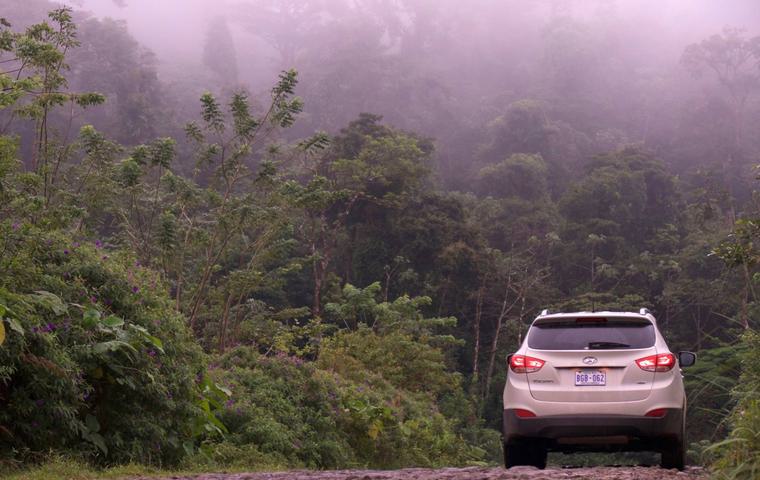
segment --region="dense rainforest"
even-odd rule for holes
[[[467,465],[500,462],[499,430],[506,355],[516,348],[532,319],[542,310],[653,310],[672,349],[697,351],[700,362],[688,371],[690,459],[728,478],[757,478],[760,454],[760,320],[760,216],[756,168],[760,160],[760,18],[747,30],[719,25],[690,42],[660,44],[680,32],[643,33],[614,2],[519,2],[262,0],[224,3],[206,21],[196,65],[161,60],[129,32],[128,24],[39,0],[0,0],[0,471],[11,471],[62,454],[96,466],[136,463],[165,467],[225,468]],[[246,47],[265,60],[256,68],[238,61]],[[255,36],[256,42],[240,44],[241,35]]]

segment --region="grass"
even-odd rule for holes
[[[222,468],[214,468],[207,465],[192,466],[186,469],[168,470],[136,464],[132,464],[103,469],[99,469],[80,461],[74,459],[62,457],[54,457],[43,463],[32,467],[25,467],[9,471],[0,469],[0,477],[4,480],[80,480],[115,479],[141,477],[171,477],[196,475],[213,471],[217,473],[236,473],[256,471],[271,471],[282,470],[283,466],[267,465],[260,465],[254,468],[242,465]]]
[[[157,470],[141,465],[128,465],[102,470],[97,470],[87,464],[69,459],[57,458],[38,466],[16,470],[11,472],[1,472],[0,476],[7,480],[87,480],[105,478],[122,478],[127,477],[176,475],[181,472],[170,472]]]
[[[19,469],[11,472],[0,472],[0,476],[5,480],[83,480],[106,479],[115,479],[129,477],[154,476],[173,476],[198,472],[184,472],[160,470],[142,465],[128,465],[99,470],[79,461],[58,457],[35,467]]]

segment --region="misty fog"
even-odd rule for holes
[[[537,152],[557,171],[571,173],[594,155],[629,144],[640,144],[660,158],[675,172],[682,173],[724,165],[731,146],[729,130],[739,131],[734,105],[724,82],[706,65],[690,68],[684,60],[685,48],[716,36],[750,39],[760,32],[760,3],[755,1],[681,0],[650,1],[630,0],[477,0],[466,2],[450,0],[68,0],[82,24],[80,38],[94,46],[74,49],[72,86],[100,91],[111,98],[105,109],[91,114],[114,126],[125,119],[115,112],[153,106],[135,119],[134,135],[117,134],[119,141],[136,142],[140,134],[181,136],[181,124],[196,113],[194,102],[204,92],[249,91],[263,103],[279,72],[293,68],[299,72],[298,95],[304,99],[305,112],[286,136],[291,140],[323,130],[334,134],[363,112],[381,115],[389,124],[430,137],[435,143],[435,170],[446,188],[470,190],[480,168],[513,151]],[[31,23],[53,3],[42,0],[1,0],[0,7],[17,29]],[[751,92],[741,104],[742,141],[748,149],[755,140],[750,119],[758,113]],[[524,146],[499,146],[507,136],[521,135],[513,123],[524,121]],[[105,68],[112,77],[96,75]],[[555,195],[564,187],[554,184]],[[699,141],[710,141],[698,149]]]
[[[705,465],[757,464],[757,361],[760,308],[760,0],[25,0],[0,0],[0,345],[0,399],[0,440],[15,446],[0,449],[0,470],[62,453],[98,466],[140,463],[168,468],[228,469],[440,466],[502,463],[502,391],[509,366],[503,360],[519,346],[532,319],[541,311],[653,311],[672,352],[695,351],[707,358],[688,379],[688,432]],[[742,432],[753,432],[743,456],[711,449],[724,438],[729,450]],[[243,394],[233,398],[215,383],[217,377]]]
[[[111,18],[126,22],[127,31],[156,56],[155,68],[174,94],[191,98],[206,90],[244,88],[256,93],[266,92],[281,69],[298,69],[307,112],[295,128],[300,136],[317,129],[335,132],[363,111],[379,114],[392,124],[434,137],[438,144],[439,165],[446,180],[458,177],[461,167],[477,155],[468,130],[492,123],[514,102],[525,99],[550,102],[544,113],[559,124],[556,136],[582,134],[588,137],[618,138],[612,144],[588,145],[590,150],[568,154],[578,157],[628,142],[644,142],[657,151],[667,148],[683,110],[711,86],[709,74],[696,79],[679,62],[685,47],[730,27],[742,29],[750,36],[760,31],[760,3],[753,1],[682,0],[650,1],[631,0],[571,1],[478,0],[474,1],[432,0],[213,1],[209,0],[71,0],[69,4],[97,18]],[[562,107],[554,100],[564,98]]]

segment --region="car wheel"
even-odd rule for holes
[[[685,419],[682,419],[681,434],[678,438],[668,441],[665,448],[661,453],[661,468],[682,470],[685,468],[686,452],[686,444]]]
[[[527,459],[528,461],[529,452],[524,445],[509,444],[505,443],[503,444],[504,454],[504,462],[506,469],[515,466],[528,464]]]
[[[531,446],[531,452],[532,460],[531,464],[539,469],[545,469],[547,464],[547,460],[548,454],[547,449],[543,447],[544,446],[537,442]]]
[[[533,441],[524,441],[519,444],[504,444],[504,463],[506,468],[517,466],[533,466],[543,470],[546,466],[547,460],[547,451],[540,443]]]

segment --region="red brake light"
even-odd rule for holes
[[[512,355],[510,362],[510,367],[513,372],[518,373],[533,373],[539,371],[545,363],[545,361],[537,358],[521,355]]]
[[[531,411],[523,409],[515,409],[514,411],[516,416],[520,418],[531,418],[536,417],[536,414]]]
[[[675,356],[667,352],[667,354],[662,354],[654,355],[642,358],[636,360],[636,364],[643,370],[651,372],[666,372],[672,369],[675,365]]]
[[[650,417],[655,417],[660,418],[664,417],[666,413],[666,409],[662,408],[658,408],[647,412],[645,416]]]
[[[594,317],[589,317],[585,318],[576,318],[575,322],[577,323],[586,324],[600,324],[607,323],[607,319],[606,318]]]

